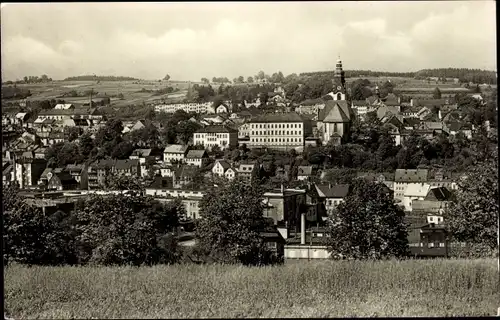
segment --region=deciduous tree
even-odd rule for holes
[[[436,87],[433,92],[433,99],[441,99],[441,92],[439,88],[437,87]]]
[[[444,218],[449,227],[452,234],[453,238],[459,241],[483,244],[493,249],[497,247],[497,221],[499,212],[498,175],[498,161],[495,160],[481,163],[470,169],[464,181],[459,182],[456,196],[456,200],[445,212]]]
[[[328,221],[329,236],[327,240],[328,248],[334,258],[363,259],[375,259],[407,256],[408,250],[407,229],[404,220],[404,211],[394,203],[392,195],[387,192],[384,185],[358,179],[353,182],[352,191],[338,206]]]
[[[197,222],[196,237],[200,248],[211,257],[221,261],[227,262],[249,264],[265,263],[265,257],[268,253],[264,242],[259,233],[266,225],[263,215],[262,190],[254,185],[250,186],[237,179],[219,188],[211,188],[201,201],[201,219]]]

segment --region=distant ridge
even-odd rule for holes
[[[411,78],[424,79],[432,77],[445,78],[456,78],[464,82],[495,84],[497,83],[496,77],[497,71],[463,68],[437,68],[435,69],[424,69],[414,72],[391,72],[383,71],[361,70],[345,70],[345,75],[347,78],[366,77],[407,77]],[[334,71],[328,71],[306,72],[300,74],[300,76],[317,76],[334,77]]]
[[[76,76],[65,78],[64,81],[124,81],[137,80],[141,80],[136,78],[123,76],[104,76],[86,75],[82,75],[80,76]]]

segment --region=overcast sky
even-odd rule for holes
[[[198,80],[202,77],[225,76],[230,77],[256,75],[260,69],[270,74],[279,70],[285,74],[334,69],[337,56],[341,56],[345,69],[365,69],[387,71],[416,71],[423,68],[462,67],[496,70],[496,38],[495,3],[491,1],[453,1],[433,2],[414,1],[388,2],[276,2],[132,3],[103,3],[1,4],[1,50],[2,78],[11,80],[25,76],[46,74],[56,80],[70,76],[87,74],[131,76],[146,79],[158,79],[169,73],[174,80]]]

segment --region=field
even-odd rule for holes
[[[259,268],[216,265],[186,265],[143,267],[25,267],[13,265],[4,270],[6,315],[16,318],[127,318],[280,317],[429,316],[495,316],[500,303],[496,262],[492,259],[477,260],[450,260],[363,262],[356,261],[348,262],[291,262],[282,266]]]
[[[187,94],[188,82],[137,80],[133,81],[102,81],[98,83],[94,81],[55,81],[50,83],[32,84],[19,84],[18,87],[30,90],[33,94],[27,99],[34,101],[39,100],[62,99],[69,103],[83,103],[87,102],[89,97],[62,97],[63,93],[75,90],[80,93],[93,89],[101,95],[106,94],[111,97],[111,103],[112,107],[117,107],[147,104],[156,101],[162,101],[168,103],[174,103],[182,101]],[[406,95],[410,95],[415,98],[431,98],[433,91],[436,87],[440,88],[443,97],[449,97],[454,95],[459,92],[469,92],[469,90],[451,82],[437,84],[434,82],[427,83],[427,81],[401,77],[355,77],[346,79],[348,85],[353,81],[360,79],[367,79],[373,84],[382,85],[385,81],[389,80],[395,84],[395,93]],[[142,89],[153,91],[170,86],[180,89],[174,93],[154,96],[152,92],[141,92]],[[117,94],[123,94],[123,99],[116,98]],[[218,89],[219,85],[213,85],[214,90]],[[8,102],[16,102],[13,99]]]
[[[88,101],[88,97],[68,97],[60,98],[63,93],[72,91],[83,92],[92,89],[100,94],[106,94],[110,97],[122,93],[125,99],[121,100],[114,98],[112,100],[113,106],[120,106],[134,104],[142,104],[142,102],[149,102],[155,100],[175,100],[184,97],[187,92],[188,83],[184,82],[148,81],[138,80],[136,81],[102,81],[98,83],[94,81],[55,81],[50,83],[18,85],[19,88],[25,88],[31,91],[33,95],[27,99],[30,100],[63,99],[67,102],[72,103],[80,103]],[[171,86],[181,91],[169,94],[154,96],[152,92],[140,92],[143,88],[146,90],[157,90],[168,86]]]

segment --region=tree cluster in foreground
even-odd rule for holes
[[[185,215],[184,207],[178,202],[162,204],[148,197],[137,195],[92,196],[75,204],[75,208],[70,213],[59,210],[51,214],[45,214],[40,207],[36,207],[25,202],[18,195],[18,189],[11,187],[3,191],[3,218],[4,228],[3,239],[4,247],[3,255],[4,263],[15,262],[31,265],[85,265],[89,264],[106,265],[146,265],[175,262],[179,257],[174,232]]]

